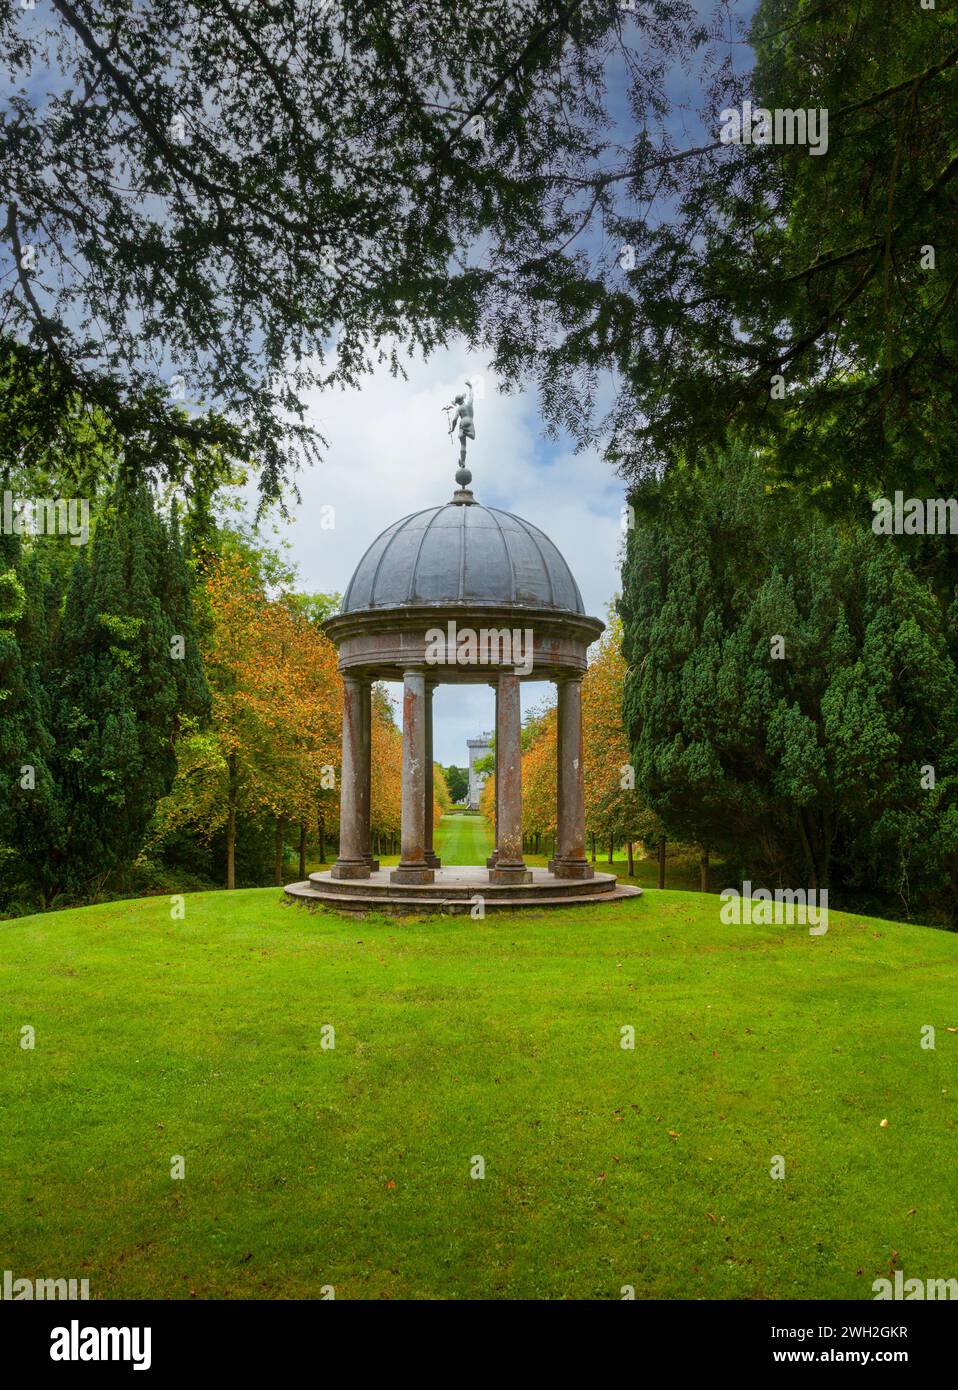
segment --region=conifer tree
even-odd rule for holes
[[[130,863],[140,848],[147,825],[160,799],[168,792],[176,772],[175,736],[181,719],[206,713],[208,696],[191,610],[188,579],[175,523],[161,520],[145,487],[119,485],[112,505],[101,518],[88,555],[81,554],[74,565],[54,652],[54,721],[58,794],[64,805],[63,833],[56,849],[54,878],[61,887],[94,886],[116,868]]]
[[[916,574],[897,538],[827,521],[789,492],[767,490],[759,463],[743,449],[729,457],[709,481],[687,469],[635,493],[638,523],[629,538],[621,604],[627,662],[624,708],[639,792],[674,836],[719,847],[750,868],[760,866],[784,885],[877,892],[899,913],[932,903],[958,921],[958,670],[949,637],[954,625],[927,580]]]

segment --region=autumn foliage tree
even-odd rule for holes
[[[587,834],[612,846],[637,840],[647,844],[658,843],[662,832],[657,817],[646,807],[635,790],[635,777],[623,722],[622,705],[627,667],[622,651],[622,624],[616,613],[610,613],[605,633],[592,650],[590,664],[583,682],[582,710],[584,754],[584,773]]]
[[[335,787],[339,753],[342,694],[334,647],[295,603],[268,596],[244,561],[226,555],[212,564],[203,586],[208,620],[203,655],[213,700],[209,727],[193,724],[182,744],[177,782],[157,818],[163,831],[190,824],[207,838],[225,828],[227,887],[234,887],[236,835],[239,817],[270,813],[279,829],[280,869],[282,865],[282,831],[287,823],[303,826],[313,822],[322,793]]]
[[[612,613],[604,637],[592,648],[590,664],[583,680],[582,700],[586,834],[594,840],[616,844],[638,842],[656,843],[662,833],[658,820],[636,795],[627,739],[622,722],[622,700],[627,667],[621,649],[621,621]],[[557,782],[557,709],[552,706],[534,712],[525,720],[522,766],[522,828],[527,838],[556,835]],[[494,812],[494,777],[487,782],[480,807],[491,822]]]
[[[556,767],[557,743],[556,710],[552,707],[542,713],[536,723],[531,741],[522,758],[522,828],[524,836],[533,837],[556,834]]]
[[[388,839],[399,834],[401,826],[401,803],[402,735],[396,724],[391,703],[384,686],[373,687],[372,698],[371,744],[371,829],[374,845],[382,846]]]

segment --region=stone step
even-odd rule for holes
[[[354,914],[380,913],[390,915],[438,913],[444,915],[465,915],[471,912],[473,904],[469,899],[442,897],[436,894],[428,896],[399,896],[385,892],[339,894],[317,889],[308,881],[288,885],[284,890],[286,898],[297,905],[315,908],[325,907],[337,913]],[[511,896],[484,898],[484,912],[543,910],[573,907],[599,906],[640,896],[641,888],[619,885],[600,894],[556,895],[543,885],[537,892],[519,897],[510,889]]]
[[[521,885],[489,883],[486,870],[472,868],[468,874],[459,875],[451,868],[437,872],[437,880],[431,884],[393,884],[389,878],[390,869],[382,870],[366,879],[332,879],[327,872],[310,874],[309,881],[317,891],[342,897],[384,894],[398,898],[431,898],[469,900],[478,894],[488,899],[532,897],[547,890],[555,897],[601,896],[615,890],[617,880],[613,874],[597,873],[590,880],[560,879],[544,870],[533,870],[533,882]]]

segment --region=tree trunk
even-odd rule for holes
[[[594,834],[590,835],[591,847],[591,862],[596,863],[596,838]]]
[[[540,840],[540,832],[535,832],[535,851],[537,855],[539,852]]]
[[[281,887],[283,879],[283,856],[286,816],[278,816],[276,820],[275,841],[275,884]]]
[[[307,836],[307,828],[304,821],[300,826],[299,853],[299,872],[300,880],[305,880],[306,876]]]
[[[627,869],[628,877],[634,878],[634,846],[632,840],[627,840]]]
[[[614,835],[610,835],[608,859],[608,863],[611,865],[614,861],[615,838]]]
[[[326,863],[325,826],[324,812],[319,810],[317,826],[319,847],[319,861],[322,865]]]
[[[806,861],[810,879],[810,887],[817,890],[818,886],[818,876],[814,857],[806,827],[803,813],[799,810],[797,822],[804,855]]]
[[[700,891],[705,892],[709,892],[709,850],[705,845],[701,846],[700,861]]]
[[[659,842],[658,847],[658,889],[665,889],[666,877],[665,869],[666,863],[666,838],[662,837]]]
[[[237,770],[235,753],[230,753],[228,760],[229,783],[228,789],[227,846],[227,863],[226,886],[229,891],[235,888],[236,804],[236,780]]]

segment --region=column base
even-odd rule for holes
[[[410,865],[400,865],[390,873],[390,882],[401,884],[429,884],[435,881],[434,870],[426,864]]]
[[[568,860],[555,858],[548,862],[548,870],[559,878],[585,880],[594,878],[595,872],[591,864],[585,859]]]
[[[489,883],[494,884],[515,885],[513,884],[527,884],[532,882],[532,873],[524,864],[512,865],[505,865],[497,863],[496,867],[489,869]]]
[[[332,879],[365,879],[370,877],[370,864],[364,859],[362,860],[338,860],[333,866],[330,872]]]
[[[486,865],[487,869],[494,869],[498,860],[498,851],[494,850],[491,855],[487,858]]]
[[[441,868],[441,859],[436,855],[434,851],[426,851],[424,857],[426,865],[434,870]]]
[[[372,873],[378,872],[380,868],[380,859],[369,856],[366,860],[367,865]]]

